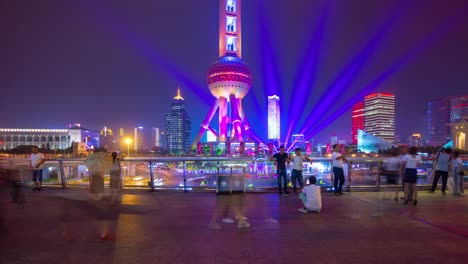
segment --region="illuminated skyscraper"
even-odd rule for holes
[[[280,98],[276,95],[272,95],[274,96],[268,96],[268,139],[273,140],[279,140],[280,138],[280,105],[279,100]]]
[[[364,107],[365,109],[364,102],[360,102],[355,104],[352,108],[352,144],[357,145],[358,134],[358,130],[364,130],[365,124]]]
[[[145,129],[141,126],[134,128],[134,139],[133,137],[134,150],[136,151],[144,149],[144,136],[143,129]]]
[[[395,94],[385,93],[379,92],[366,96],[364,102],[365,106],[364,111],[365,131],[372,135],[384,140],[390,143],[394,143],[395,139]]]
[[[191,122],[190,118],[187,112],[186,105],[182,96],[181,97],[180,89],[178,89],[178,94],[173,99],[171,106],[171,111],[166,113],[166,139],[167,143],[166,145],[171,154],[181,154],[187,152],[190,148]]]
[[[161,140],[161,136],[160,129],[156,127],[152,127],[152,146],[150,147],[162,147]]]

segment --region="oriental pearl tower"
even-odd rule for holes
[[[248,92],[251,86],[251,72],[241,58],[242,53],[241,38],[241,0],[220,0],[219,19],[219,54],[220,58],[212,64],[208,71],[207,81],[210,91],[216,100],[202,123],[198,134],[194,142],[194,146],[199,142],[204,133],[208,130],[215,134],[219,142],[234,141],[239,142],[243,142],[250,137],[258,138],[250,133],[250,127],[247,121],[242,105],[242,99]],[[209,125],[218,110],[219,116],[219,128],[217,132]]]

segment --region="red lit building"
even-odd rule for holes
[[[365,107],[364,102],[359,102],[354,105],[352,109],[352,144],[357,145],[357,141],[358,129],[363,130],[364,130],[365,127],[364,110]]]

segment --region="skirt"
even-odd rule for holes
[[[413,183],[413,184],[417,182],[417,169],[411,168],[407,168],[405,169],[405,173],[404,182],[407,183]]]

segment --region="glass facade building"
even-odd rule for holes
[[[364,130],[365,122],[364,110],[365,108],[364,102],[357,102],[352,108],[352,143],[353,145],[357,145],[358,137],[358,130]]]
[[[379,150],[383,150],[392,148],[394,145],[382,139],[364,131],[359,129],[358,131],[357,146],[358,152],[369,153],[375,153],[379,151]]]
[[[379,92],[366,96],[364,102],[364,111],[365,131],[372,135],[384,140],[390,143],[394,143],[395,139],[395,94]]]
[[[173,100],[171,104],[171,110],[166,113],[166,145],[171,154],[181,154],[186,152],[190,149],[191,121],[189,116],[187,112],[187,108],[184,99],[180,94],[180,88],[178,94]]]
[[[268,96],[268,139],[272,140],[276,140],[280,139],[280,106],[279,102],[280,98],[278,96],[274,95],[272,96]]]
[[[428,103],[428,145],[441,146],[452,140],[451,125],[462,122],[468,118],[468,95],[463,96],[453,96],[444,98],[436,101],[432,101]]]

